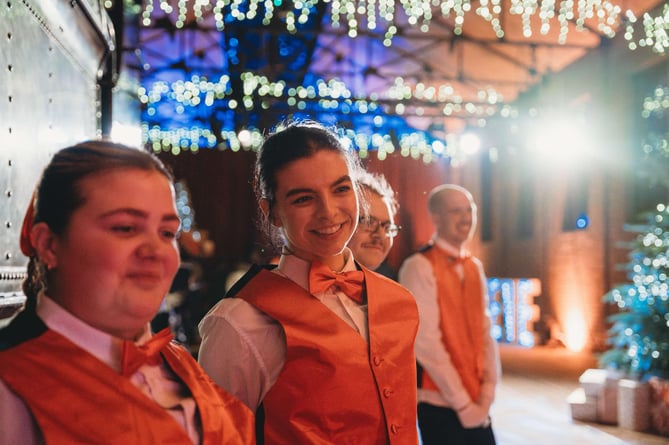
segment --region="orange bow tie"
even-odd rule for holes
[[[160,363],[162,359],[160,355],[161,351],[167,346],[174,337],[169,328],[165,328],[158,333],[152,336],[152,338],[144,344],[139,346],[129,340],[123,340],[121,347],[121,363],[122,375],[128,377],[134,374],[143,364],[156,365]]]
[[[337,286],[342,292],[359,304],[364,302],[363,293],[364,273],[361,271],[354,271],[339,273],[335,273],[327,266],[319,262],[313,261],[309,273],[309,289],[312,294],[316,294],[324,291],[333,286]]]

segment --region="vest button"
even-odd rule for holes
[[[390,429],[391,433],[396,435],[397,434],[398,434],[400,428],[399,426],[395,424],[391,424]]]
[[[378,367],[378,366],[382,365],[381,364],[384,360],[383,358],[378,356],[374,356],[373,359],[373,364]]]
[[[384,387],[383,392],[384,397],[389,398],[395,392],[390,388],[385,388]]]

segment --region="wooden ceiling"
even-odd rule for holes
[[[461,35],[454,34],[454,17],[446,18],[435,15],[428,32],[423,33],[414,26],[400,23],[398,32],[390,47],[384,47],[378,35],[364,34],[355,39],[348,38],[343,31],[336,32],[326,27],[321,33],[310,69],[325,78],[337,77],[368,95],[374,93],[382,94],[401,76],[406,84],[432,86],[450,85],[456,97],[461,97],[463,103],[485,104],[491,92],[495,92],[501,102],[511,103],[523,92],[541,81],[544,77],[560,71],[609,39],[597,28],[597,18],[588,19],[579,30],[573,20],[569,22],[566,42],[558,43],[560,27],[555,18],[550,23],[550,29],[544,34],[539,32],[541,25],[537,14],[531,17],[532,36],[525,38],[520,16],[507,14],[501,20],[505,34],[503,39],[497,39],[490,23],[471,11],[465,14]],[[429,122],[441,113],[442,107],[433,106],[417,101],[412,111],[406,110],[418,127],[424,126],[421,121]],[[645,12],[652,10],[664,2],[656,0],[618,1],[623,10],[631,9],[638,18]],[[415,118],[417,108],[430,119]],[[503,10],[507,10],[512,0],[502,0]],[[453,114],[467,121],[466,113]]]

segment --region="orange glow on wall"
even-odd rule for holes
[[[574,307],[567,310],[565,319],[563,323],[564,337],[565,346],[569,349],[576,352],[581,351],[585,348],[588,342],[587,334],[588,332],[582,308]]]
[[[577,272],[573,265],[559,270],[560,274],[556,274],[551,291],[554,296],[554,302],[555,314],[559,328],[559,339],[569,350],[576,351],[588,350],[594,346],[592,336],[597,321],[600,293],[593,279],[595,275]]]

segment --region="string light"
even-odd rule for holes
[[[398,77],[388,90],[372,97],[355,97],[350,89],[340,80],[317,80],[315,85],[289,87],[282,81],[271,81],[267,77],[244,71],[241,75],[243,93],[240,104],[234,97],[230,76],[223,75],[213,82],[203,76],[193,75],[189,80],[179,80],[169,84],[163,81],[154,82],[148,90],[142,86],[138,90],[138,99],[145,107],[148,116],[159,115],[160,106],[168,106],[179,114],[187,114],[189,110],[201,107],[212,107],[218,103],[230,109],[241,107],[247,110],[269,108],[271,101],[280,102],[297,111],[306,108],[308,103],[331,112],[372,116],[376,127],[383,128],[384,116],[395,114],[400,116],[405,113],[405,105],[416,101],[425,106],[433,106],[443,118],[457,114],[472,117],[489,117],[498,114],[503,117],[517,117],[517,111],[509,105],[501,103],[502,97],[491,88],[480,90],[478,94],[479,103],[465,102],[450,85],[427,87],[422,84],[410,85]],[[456,138],[447,139],[447,146],[420,131],[402,132],[394,143],[388,134],[357,134],[350,132],[346,135],[359,150],[362,157],[368,156],[370,151],[376,151],[379,159],[384,159],[398,148],[402,156],[420,159],[427,163],[441,157],[448,157],[455,166],[465,160],[468,148]],[[235,132],[222,132],[217,135],[209,128],[194,126],[172,130],[165,130],[145,123],[142,128],[144,142],[152,146],[155,152],[170,152],[176,155],[184,151],[197,152],[201,147],[240,150],[257,150],[264,139],[258,130],[249,129],[251,136],[246,144]]]
[[[669,19],[668,6],[658,18],[645,13],[643,17],[643,36],[635,41],[634,32],[638,21],[630,10],[623,13],[619,6],[604,0],[485,0],[473,2],[466,0],[149,0],[144,0],[141,6],[141,24],[148,27],[158,10],[173,17],[175,28],[181,28],[213,17],[217,30],[222,30],[233,21],[261,21],[263,25],[279,22],[284,24],[287,32],[293,33],[324,5],[328,5],[330,27],[346,29],[349,37],[354,38],[363,30],[383,33],[384,44],[389,47],[397,34],[399,21],[427,32],[433,19],[439,15],[452,19],[455,34],[462,34],[468,17],[474,14],[488,22],[498,39],[506,35],[500,17],[507,15],[517,16],[521,20],[523,36],[529,39],[536,31],[545,36],[557,22],[559,43],[566,43],[569,29],[581,31],[596,23],[597,30],[612,38],[622,21],[630,49],[649,46],[659,53],[669,46],[665,16]],[[230,78],[225,75],[214,81],[200,76],[170,84],[157,82],[150,86],[150,91],[139,88],[138,95],[148,117],[161,115],[160,107],[167,106],[186,117],[195,108],[225,105],[226,109],[244,111],[267,110],[274,104],[280,103],[292,113],[320,110],[342,115],[360,115],[383,119],[382,115],[429,117],[433,119],[459,117],[484,127],[490,117],[514,118],[519,116],[515,107],[505,104],[503,96],[490,87],[477,91],[476,101],[467,101],[449,84],[429,86],[419,83],[412,84],[399,76],[386,91],[363,97],[354,96],[349,88],[339,80],[318,80],[313,86],[292,86],[251,73],[242,73],[242,95],[233,94]],[[262,140],[262,135],[252,128],[248,129],[252,136],[249,141],[241,140],[236,132],[223,130],[216,133],[205,125],[191,124],[184,128],[166,129],[146,122],[143,126],[143,140],[157,151],[166,151],[178,154],[186,151],[195,152],[202,148],[221,148],[235,150],[256,150]],[[454,164],[462,163],[466,156],[457,139],[434,140],[426,131],[416,131],[400,134],[394,139],[365,130],[368,135],[351,135],[363,157],[373,150],[380,159],[397,150],[403,156],[421,158],[426,162],[446,156]],[[532,24],[540,23],[538,29],[533,29]],[[380,131],[382,123],[376,125]]]
[[[669,369],[669,204],[658,203],[654,210],[642,213],[639,223],[626,225],[625,230],[637,234],[630,244],[629,261],[627,266],[629,282],[615,287],[605,295],[605,300],[615,305],[619,311],[608,320],[614,322],[609,330],[609,341],[613,348],[602,355],[600,362],[607,366],[613,366],[640,378],[651,375],[667,376]],[[668,143],[665,134],[666,112],[669,108],[669,88],[664,85],[655,87],[653,93],[644,99],[641,113],[644,120],[648,121],[643,151],[654,166],[669,156]]]
[[[637,40],[634,39],[635,26],[638,21],[636,17],[631,11],[627,11],[627,23],[625,29],[624,37],[628,42],[628,48],[634,50],[640,47],[647,47],[652,49],[655,53],[664,54],[669,46],[669,35],[666,30],[669,30],[669,5],[665,4],[661,14],[654,17],[648,13],[644,14],[642,20],[642,36]]]
[[[361,31],[384,32],[384,45],[389,45],[398,32],[397,24],[405,22],[423,32],[428,32],[435,15],[454,20],[454,34],[462,34],[468,15],[474,14],[488,22],[496,36],[501,39],[505,36],[501,18],[506,14],[520,17],[523,36],[529,39],[535,31],[532,26],[534,16],[539,19],[539,34],[546,35],[550,31],[552,22],[557,22],[559,43],[566,43],[571,23],[575,23],[577,32],[586,30],[586,24],[594,20],[598,30],[608,37],[613,37],[622,20],[623,12],[621,7],[608,0],[509,0],[507,12],[503,9],[503,0],[398,0],[189,0],[158,0],[158,8],[164,12],[176,16],[175,27],[182,28],[190,22],[203,20],[205,12],[212,11],[217,29],[222,30],[226,28],[226,21],[238,21],[255,20],[259,18],[259,11],[264,11],[261,21],[265,26],[277,18],[283,22],[288,32],[297,33],[299,24],[307,22],[311,14],[315,14],[320,4],[329,4],[329,22],[333,28],[344,28],[351,39],[357,37]],[[142,23],[149,27],[154,9],[154,0],[145,0],[143,4]]]
[[[243,93],[242,102],[246,109],[256,109],[258,100],[277,99],[289,104],[296,104],[300,101],[316,101],[325,109],[341,108],[343,114],[356,113],[372,113],[382,109],[384,113],[402,115],[406,105],[416,104],[435,107],[446,117],[457,115],[472,117],[479,116],[489,117],[504,110],[503,115],[508,116],[513,108],[503,103],[503,96],[490,87],[478,90],[477,95],[478,102],[464,101],[461,95],[449,84],[429,87],[421,83],[410,85],[401,77],[396,78],[392,86],[385,91],[368,97],[355,97],[345,83],[337,79],[327,81],[320,79],[316,81],[316,85],[300,86],[289,88],[284,81],[271,81],[267,77],[244,71],[241,75]],[[188,80],[179,80],[169,85],[162,81],[153,82],[150,92],[142,87],[137,91],[140,102],[148,107],[148,113],[152,114],[162,101],[171,100],[177,102],[179,108],[203,105],[212,106],[217,100],[233,100],[233,93],[230,76],[224,75],[214,82],[202,76],[194,75]]]
[[[641,114],[643,119],[662,122],[665,118],[666,111],[669,109],[669,87],[665,86],[657,86],[654,90],[652,96],[644,97]],[[647,156],[656,155],[663,157],[669,157],[669,142],[664,132],[653,131],[649,131],[644,141],[642,148],[643,153]]]
[[[612,319],[614,323],[609,332],[614,349],[602,356],[602,363],[618,367],[640,377],[647,375],[661,375],[669,370],[669,311],[669,207],[663,203],[659,203],[653,212],[646,212],[645,222],[627,228],[633,232],[638,232],[630,256],[629,270],[631,283],[615,287],[606,296],[606,300],[616,305],[620,312]]]

